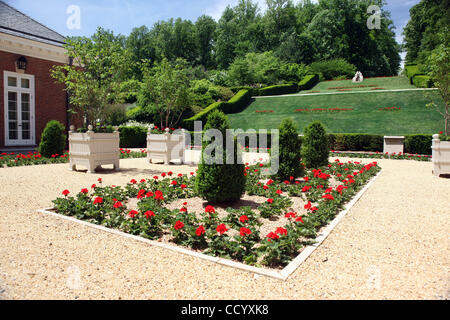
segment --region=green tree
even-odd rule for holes
[[[326,133],[325,127],[318,121],[317,121],[310,124],[309,126],[305,128],[301,154],[303,163],[305,164],[307,168],[318,168],[328,164],[329,154],[330,151],[328,137]]]
[[[215,65],[213,51],[214,53],[214,41],[216,34],[217,23],[210,16],[202,15],[197,20],[195,24],[196,34],[196,43],[198,48],[199,58],[199,63],[206,68],[211,67]]]
[[[129,73],[130,63],[129,52],[124,47],[124,38],[120,36],[115,36],[113,32],[98,28],[96,33],[91,38],[83,37],[68,38],[64,47],[67,51],[67,55],[73,59],[73,64],[60,66],[54,66],[51,71],[51,75],[60,83],[64,83],[69,94],[70,103],[72,107],[71,111],[81,114],[85,120],[86,126],[90,124],[95,126],[98,122],[103,126],[107,113],[107,109],[112,106],[123,101],[124,97],[121,91],[121,83],[125,80],[125,75]]]
[[[246,177],[244,174],[245,165],[237,163],[239,149],[238,149],[235,137],[227,137],[226,130],[230,128],[226,114],[216,110],[209,115],[204,130],[217,129],[222,135],[224,141],[213,141],[218,147],[209,155],[205,155],[205,150],[210,143],[204,139],[202,147],[202,155],[196,178],[196,190],[200,196],[210,202],[232,202],[240,199],[245,192]],[[233,155],[228,154],[225,148],[226,138],[234,140],[234,147]],[[222,164],[218,163],[209,163],[208,160],[217,157],[222,159]],[[233,164],[227,164],[227,157],[233,160]]]
[[[441,110],[433,101],[427,106],[433,107],[443,116],[444,120],[445,135],[450,135],[450,28],[446,28],[438,35],[441,43],[437,48],[432,51],[426,62],[427,65],[430,70],[429,74],[433,80],[435,85],[439,90],[445,104],[445,109]]]
[[[304,169],[301,163],[301,142],[298,135],[297,129],[292,119],[286,117],[282,122],[279,128],[279,168],[277,176],[280,180],[288,180],[291,176],[295,178],[302,176],[304,173]]]
[[[138,96],[139,103],[142,107],[149,106],[159,115],[160,123],[160,127],[173,127],[178,124],[184,112],[188,110],[192,101],[192,97],[190,93],[190,79],[188,73],[188,66],[186,61],[180,58],[171,64],[165,57],[161,62],[157,62],[152,69],[144,68],[144,77],[142,86]]]

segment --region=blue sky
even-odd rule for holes
[[[4,0],[5,2],[54,30],[65,36],[73,36],[77,35],[89,36],[93,34],[98,26],[110,29],[117,33],[128,35],[134,27],[145,25],[151,27],[156,21],[179,17],[194,21],[204,13],[218,19],[227,5],[236,5],[239,0],[109,0]],[[387,9],[391,12],[392,18],[397,29],[397,41],[402,42],[401,31],[409,19],[409,9],[420,0],[387,0]],[[80,7],[81,29],[69,29],[66,24],[69,14],[65,13],[71,4]],[[265,5],[265,0],[257,0],[260,6],[264,11]]]

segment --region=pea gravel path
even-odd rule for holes
[[[92,175],[68,171],[68,164],[0,169],[0,299],[448,299],[450,295],[449,259],[450,209],[450,179],[437,179],[431,175],[432,164],[428,162],[389,160],[378,160],[384,170],[372,186],[333,231],[327,239],[297,270],[286,282],[268,278],[237,270],[141,243],[36,212],[40,208],[49,207],[52,200],[65,189],[75,192],[96,182],[98,177],[102,177],[105,184],[124,184],[131,179],[147,178],[168,169],[164,166],[147,164],[144,159],[121,160],[122,171],[116,173],[106,172]],[[171,166],[173,173],[189,173],[196,168],[185,166]]]

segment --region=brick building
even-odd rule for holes
[[[50,74],[50,69],[55,65],[61,65],[69,63],[69,59],[63,46],[65,38],[61,35],[11,7],[0,0],[0,139],[0,151],[14,150],[19,151],[32,150],[39,144],[41,134],[49,120],[58,120],[68,128],[68,98],[63,85],[57,84]]]

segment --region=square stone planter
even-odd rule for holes
[[[405,137],[403,136],[384,136],[384,146],[383,151],[384,153],[388,152],[390,154],[397,153],[395,154],[404,153],[404,141]]]
[[[432,156],[433,170],[433,174],[438,177],[442,174],[450,174],[450,141],[440,141],[438,134],[434,134],[432,142]]]
[[[76,170],[76,166],[80,165],[85,167],[88,169],[88,173],[92,173],[103,165],[113,164],[115,170],[119,170],[119,162],[120,158],[119,147],[120,140],[117,126],[113,133],[96,133],[92,131],[93,127],[89,125],[87,133],[78,133],[74,132],[75,127],[71,125],[69,133],[69,146],[70,168],[72,170]]]
[[[149,128],[147,136],[147,160],[151,163],[155,160],[163,161],[166,165],[175,160],[181,164],[185,163],[185,133],[183,129],[181,134],[170,134],[168,128],[164,134],[152,134],[151,132],[152,128]]]

